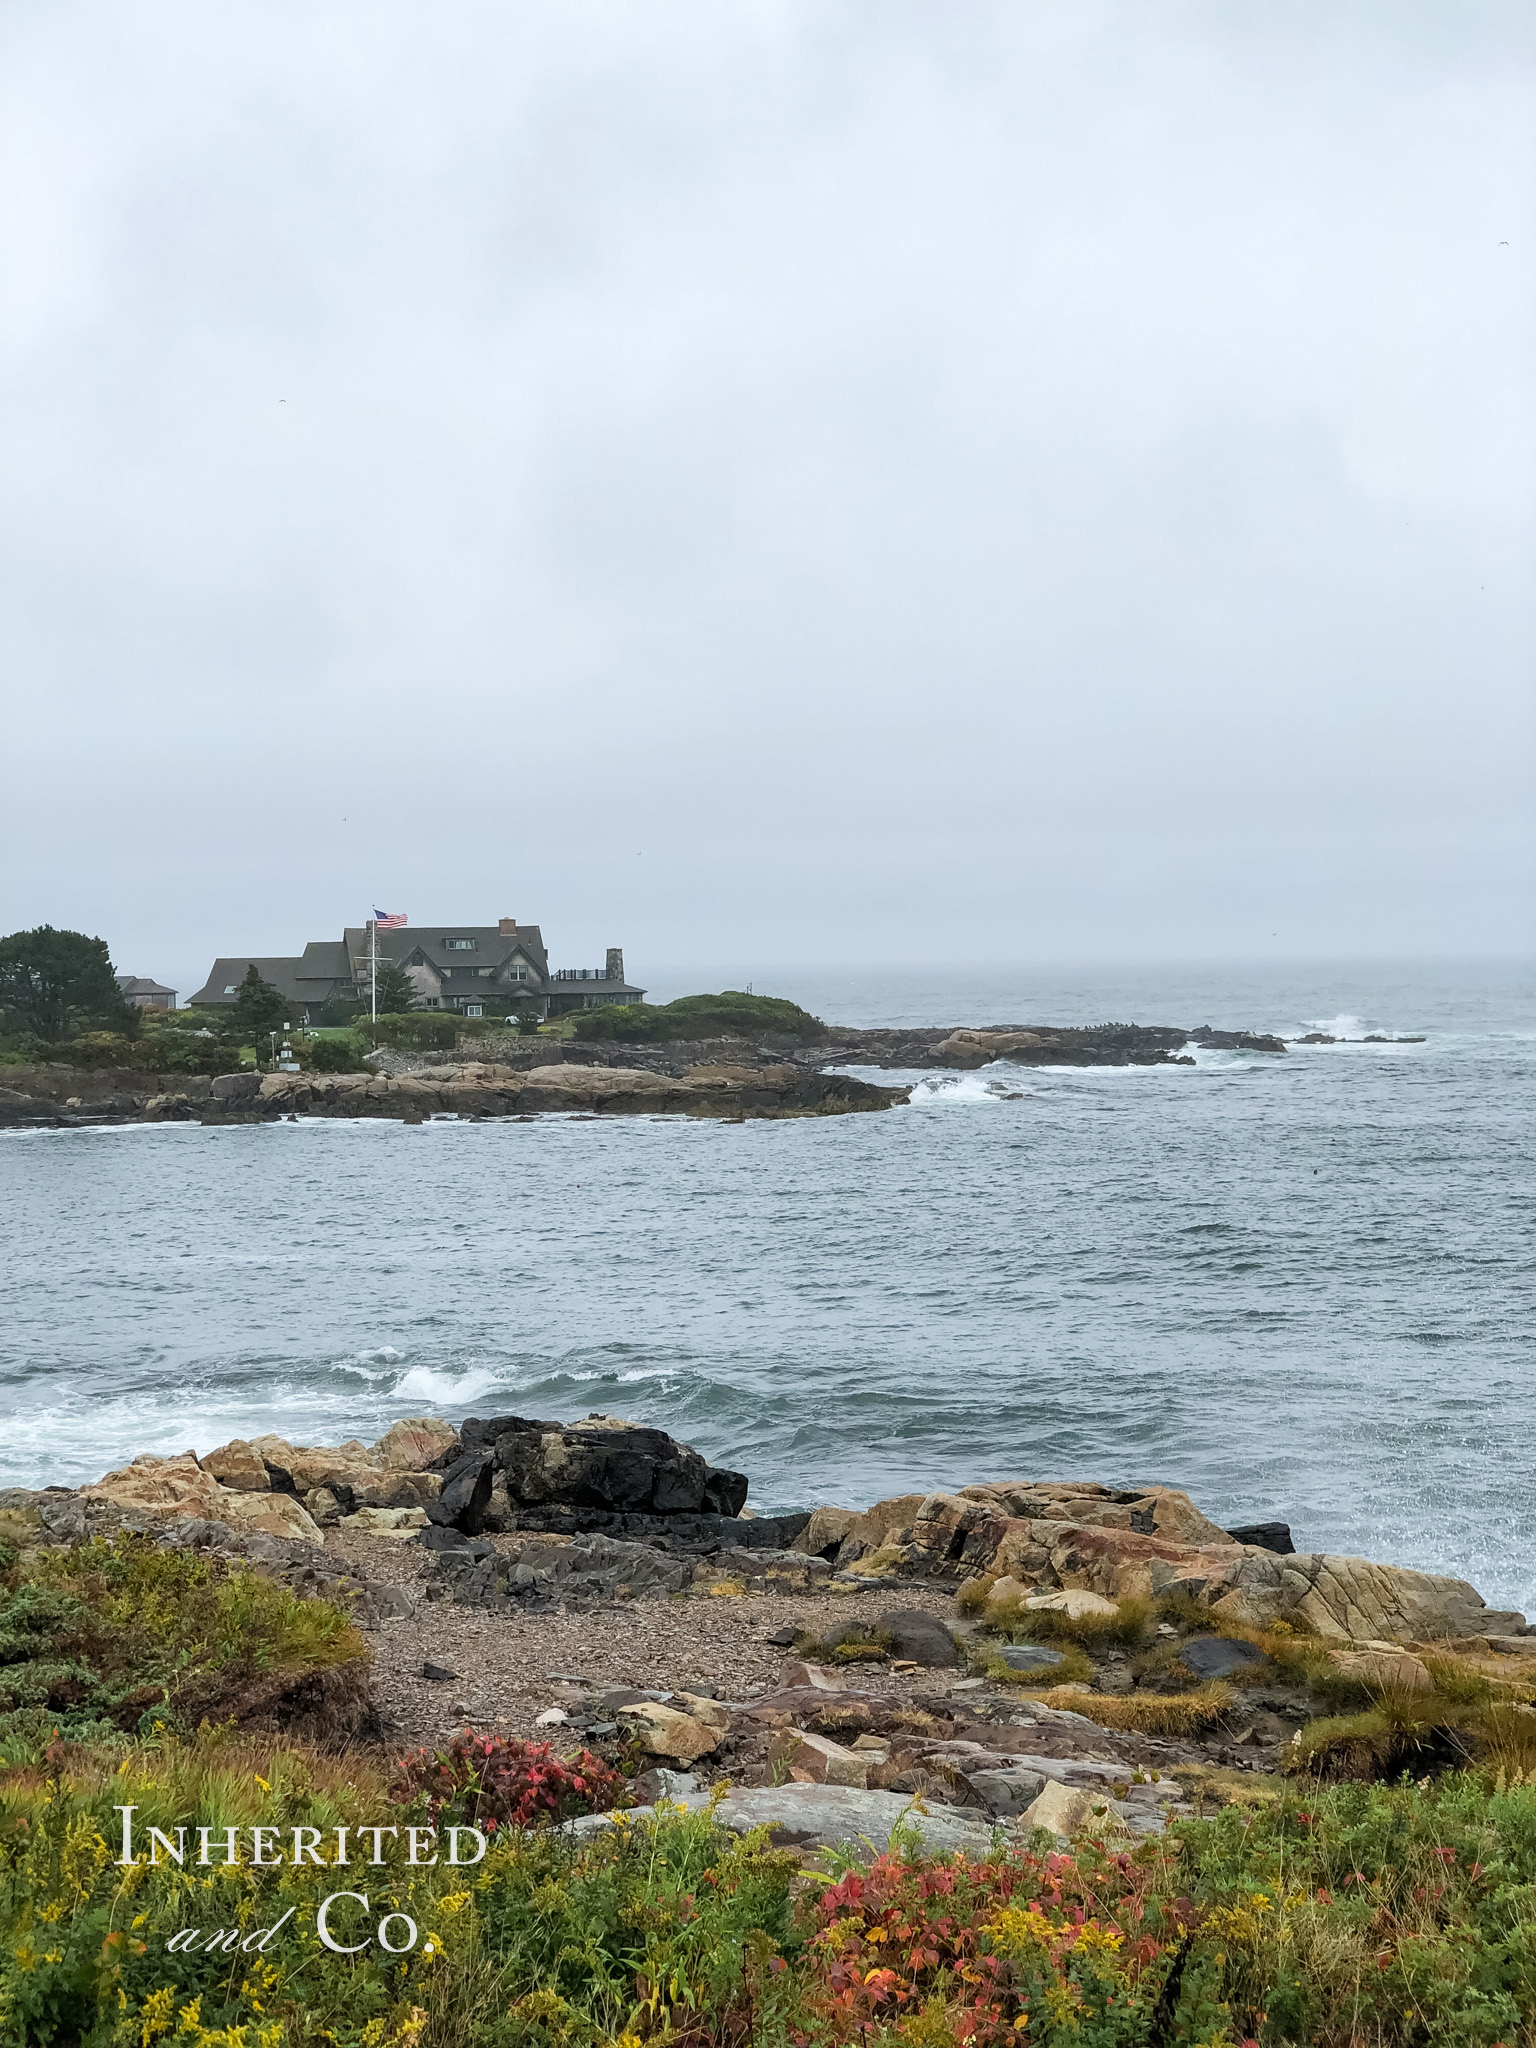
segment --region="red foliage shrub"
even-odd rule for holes
[[[433,1825],[442,1820],[478,1826],[490,1833],[503,1826],[533,1827],[589,1812],[609,1810],[618,1803],[625,1787],[622,1776],[587,1749],[568,1759],[558,1758],[548,1744],[479,1734],[467,1728],[443,1750],[419,1749],[400,1760],[390,1798],[406,1805],[425,1793]]]
[[[1186,1902],[1152,1898],[1156,1872],[1127,1853],[1089,1862],[1066,1855],[1025,1855],[986,1861],[909,1862],[887,1855],[829,1887],[818,1902],[811,1950],[821,1982],[813,1999],[817,2041],[856,2043],[887,2036],[908,2016],[923,2015],[922,2039],[953,2039],[969,2048],[1017,2048],[1022,2040],[1141,2044],[1147,2039],[1169,1971],[1178,1964],[1182,1934],[1196,1917]]]

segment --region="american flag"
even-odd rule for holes
[[[386,914],[376,909],[374,915],[375,926],[379,931],[401,929],[407,927],[408,919],[405,913]]]

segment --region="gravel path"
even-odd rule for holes
[[[954,1619],[953,1597],[946,1592],[901,1585],[856,1593],[671,1597],[576,1612],[496,1614],[422,1597],[414,1617],[386,1622],[369,1635],[375,1666],[375,1693],[396,1744],[432,1742],[463,1727],[465,1720],[506,1733],[532,1735],[534,1716],[549,1707],[585,1698],[586,1686],[561,1682],[561,1675],[590,1685],[711,1691],[728,1700],[749,1699],[775,1686],[789,1652],[765,1639],[788,1626],[820,1633],[897,1608]],[[419,1548],[382,1539],[331,1535],[326,1546],[363,1577],[404,1585],[420,1596],[431,1566]],[[962,1671],[894,1673],[882,1665],[859,1665],[848,1681],[863,1690],[904,1697],[944,1690]],[[458,1674],[452,1682],[426,1680],[421,1673],[428,1660]]]

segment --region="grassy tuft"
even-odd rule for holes
[[[1093,1678],[1093,1667],[1082,1650],[1072,1645],[1052,1645],[1060,1650],[1063,1662],[1045,1671],[1021,1672],[1011,1669],[1000,1656],[982,1644],[977,1646],[971,1660],[973,1670],[991,1680],[1018,1688],[1036,1691],[1066,1684],[1090,1686]]]
[[[1173,1695],[1142,1693],[1108,1696],[1084,1691],[1068,1685],[1058,1686],[1044,1696],[1047,1705],[1081,1713],[1106,1728],[1171,1738],[1193,1736],[1212,1727],[1231,1711],[1235,1699],[1230,1685],[1214,1680],[1192,1693]]]
[[[1092,1654],[1112,1648],[1136,1649],[1149,1639],[1155,1622],[1152,1604],[1139,1598],[1122,1599],[1113,1614],[1088,1614],[1075,1618],[1060,1609],[1029,1609],[1021,1598],[990,1602],[985,1609],[988,1626],[1014,1642],[1036,1642],[1076,1646]]]

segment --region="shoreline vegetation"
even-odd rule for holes
[[[1529,2048],[1536,2036],[1536,1632],[1453,1577],[1300,1551],[1282,1522],[1222,1530],[1178,1489],[1014,1480],[757,1518],[746,1481],[661,1431],[599,1414],[576,1422],[506,1416],[399,1421],[376,1445],[302,1446],[275,1435],[126,1465],[91,1486],[0,1493],[0,2041],[98,2048],[524,2048],[809,2048],[809,2043],[1022,2048]],[[427,1862],[438,1840],[486,1844],[483,1855]]]

